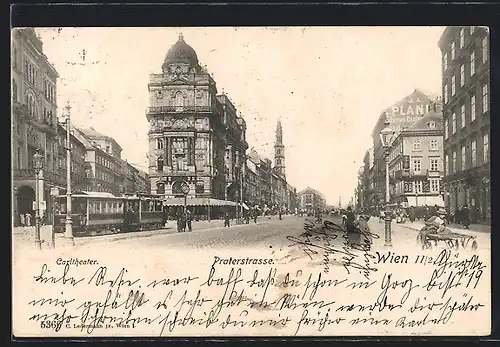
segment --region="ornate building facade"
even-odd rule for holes
[[[189,197],[208,197],[220,199],[238,199],[245,162],[247,146],[245,137],[246,125],[243,119],[237,116],[236,108],[225,95],[218,95],[216,83],[206,69],[201,67],[195,50],[185,42],[181,34],[178,41],[168,50],[162,68],[162,74],[151,74],[148,86],[150,98],[150,105],[147,111],[147,118],[150,125],[149,134],[149,172],[152,193],[162,195],[167,198],[182,195],[181,184],[186,181],[190,188]]]
[[[16,225],[20,214],[31,213],[34,217],[34,208],[33,203],[36,198],[36,189],[38,191],[41,209],[43,214],[51,210],[50,187],[63,187],[65,183],[65,177],[60,175],[59,156],[64,152],[64,148],[60,148],[58,138],[58,128],[56,96],[58,74],[43,52],[43,44],[33,28],[12,30],[11,68],[12,106],[12,143],[11,152],[14,194],[13,199],[13,211],[14,221]],[[38,149],[44,158],[44,168],[39,174],[40,183],[37,189],[33,164],[33,156]]]

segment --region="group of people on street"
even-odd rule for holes
[[[192,230],[192,222],[193,218],[192,213],[190,210],[186,210],[186,212],[184,213],[180,213],[177,217],[177,231],[180,232],[186,232],[186,227],[190,233]]]

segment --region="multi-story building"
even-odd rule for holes
[[[138,170],[135,181],[134,191],[140,194],[151,194],[151,190],[150,181],[149,175],[145,172],[141,170]]]
[[[397,134],[406,129],[420,119],[432,109],[434,103],[439,102],[439,96],[415,88],[414,92],[404,98],[389,108],[381,114],[372,132],[374,164],[371,175],[371,179],[373,186],[370,196],[367,198],[372,201],[374,205],[384,205],[385,189],[385,152],[381,145],[379,133],[386,125],[384,124],[388,121],[391,127]]]
[[[246,177],[245,181],[246,183],[245,190],[245,199],[248,206],[254,206],[258,204],[260,199],[259,194],[259,186],[258,182],[259,178],[257,175],[257,166],[254,162],[250,156],[246,162]]]
[[[167,52],[162,68],[162,74],[151,74],[148,86],[150,98],[150,106],[147,111],[147,118],[150,124],[149,137],[149,172],[152,193],[162,195],[168,198],[183,194],[180,186],[186,181],[190,188],[189,197],[208,197],[220,199],[237,198],[239,172],[244,162],[246,147],[244,120],[236,115],[236,109],[224,95],[217,95],[216,83],[206,69],[200,66],[197,55],[193,48],[186,43],[181,34],[178,41]]]
[[[43,52],[43,44],[33,28],[12,29],[11,62],[12,110],[12,145],[11,152],[14,196],[13,203],[14,224],[18,223],[20,214],[31,213],[34,217],[34,208],[33,203],[36,199],[36,190],[38,190],[40,208],[43,214],[52,209],[50,195],[50,187],[63,187],[64,179],[59,173],[58,156],[60,152],[58,145],[58,129],[56,95],[58,74]],[[44,168],[39,174],[39,187],[35,188],[35,171],[33,165],[33,157],[38,149],[43,156],[44,160]]]
[[[444,107],[443,113],[444,129],[444,147],[445,175],[444,180],[446,203],[452,213],[464,205],[468,205],[471,211],[471,217],[473,221],[490,221],[491,216],[490,203],[490,80],[489,33],[487,28],[471,26],[446,27],[439,41],[439,46],[442,53],[442,88]]]
[[[326,201],[323,195],[318,191],[312,188],[308,187],[297,194],[299,202],[299,208],[304,211],[311,211],[313,212],[319,209],[323,211],[326,205]]]
[[[441,183],[443,175],[443,132],[442,113],[440,108],[436,108],[436,111],[432,110],[422,118],[406,129],[399,133],[392,143],[389,155],[389,167],[391,203],[399,203],[406,207],[436,206],[444,206],[441,188]]]
[[[87,175],[87,170],[91,167],[86,161],[86,154],[87,150],[85,145],[75,134],[75,130],[70,129],[71,166],[71,178],[72,190],[76,191],[83,190],[83,191],[90,190],[89,181]],[[59,173],[64,181],[63,191],[60,193],[64,193],[66,189],[67,167],[67,161],[66,163],[67,153],[66,146],[67,136],[66,123],[62,124],[59,124],[59,146],[60,150],[59,161]]]
[[[122,177],[123,181],[120,187],[120,192],[124,194],[150,194],[149,179],[148,175],[144,172],[131,164],[126,160],[122,160],[122,164],[121,168],[122,172]]]
[[[123,190],[122,161],[121,157],[122,147],[112,138],[98,132],[92,127],[87,129],[78,129],[79,132],[87,139],[91,146],[87,146],[86,160],[90,165],[92,169],[92,182],[91,187],[93,191],[104,192],[108,192],[117,195],[121,194]]]

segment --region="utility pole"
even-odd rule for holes
[[[69,102],[65,108],[66,110],[66,166],[67,174],[66,172],[67,186],[66,196],[67,204],[67,212],[65,224],[65,237],[71,239],[74,246],[75,243],[72,227],[72,206],[71,202],[72,197],[71,186],[71,140],[70,135],[71,119],[70,112],[71,108]]]

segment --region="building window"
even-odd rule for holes
[[[482,62],[485,63],[487,62],[488,58],[488,46],[487,37],[484,37],[482,40]]]
[[[461,107],[461,128],[464,128],[465,126],[466,121],[465,112],[465,104],[462,104]]]
[[[477,147],[476,140],[472,140],[471,143],[471,167],[475,167],[477,164]]]
[[[29,115],[32,117],[37,118],[36,115],[36,108],[35,101],[34,97],[31,94],[27,94],[29,95],[26,95],[26,102],[28,107]]]
[[[204,183],[203,181],[200,181],[196,183],[196,185],[195,189],[197,194],[204,194],[205,190]]]
[[[163,172],[164,165],[164,161],[162,156],[160,156],[159,158],[158,156],[157,163],[157,171],[159,172]]]
[[[444,100],[444,104],[447,104],[448,102],[448,85],[447,82],[444,86],[444,92],[443,90]]]
[[[448,68],[448,53],[445,53],[443,56],[443,66],[444,72],[446,72]]]
[[[415,189],[415,193],[422,193],[423,191],[423,182],[421,181],[416,181],[415,183],[414,181]]]
[[[488,110],[488,85],[484,84],[482,88],[482,103],[483,113],[486,113]]]
[[[487,163],[489,160],[489,136],[488,134],[484,134],[483,137],[483,163]]]
[[[464,171],[466,170],[466,148],[464,144],[461,148],[461,170]]]
[[[432,139],[434,140],[430,140],[430,150],[434,151],[438,150],[438,140]]]
[[[460,85],[463,87],[465,83],[465,66],[462,64],[460,67]]]
[[[413,169],[414,173],[420,173],[421,171],[421,159],[417,158],[413,159]]]
[[[431,192],[435,193],[440,191],[440,179],[430,179],[430,188]]]
[[[164,145],[163,139],[161,138],[157,138],[156,141],[156,148],[158,149],[162,149],[164,148],[163,144]]]
[[[430,171],[433,172],[438,172],[439,170],[439,158],[430,158]]]
[[[470,76],[473,76],[475,73],[475,52],[473,51],[470,55]]]
[[[446,119],[444,123],[444,138],[447,139],[449,135],[449,128],[448,119]]]
[[[452,76],[451,85],[451,93],[453,97],[455,95],[456,85],[456,79],[455,75]]]
[[[165,184],[160,182],[161,183],[157,183],[157,194],[165,194]]]
[[[421,151],[421,140],[413,140],[413,151]]]
[[[470,99],[470,103],[471,111],[470,109],[471,118],[471,122],[475,120],[476,118],[476,96],[474,95],[472,95]]]
[[[452,134],[455,134],[456,132],[456,126],[457,124],[456,113],[453,113],[452,118]]]
[[[178,157],[176,157],[176,170],[179,171],[185,171],[186,169],[184,157],[180,156]]]
[[[457,167],[457,154],[455,149],[452,154],[452,159],[451,172],[454,173],[456,171]]]
[[[460,48],[463,48],[464,47],[465,39],[464,29],[462,27],[460,30],[459,36]]]
[[[456,51],[455,42],[453,42],[451,46],[451,59],[452,61],[455,60]]]
[[[184,98],[181,92],[179,90],[175,95],[175,106],[178,107],[183,107],[184,105]]]
[[[474,32],[475,30],[475,27],[474,26],[471,26],[469,27],[470,33],[471,36]]]
[[[444,160],[444,164],[445,174],[448,175],[450,173],[449,168],[449,155],[445,155]]]

